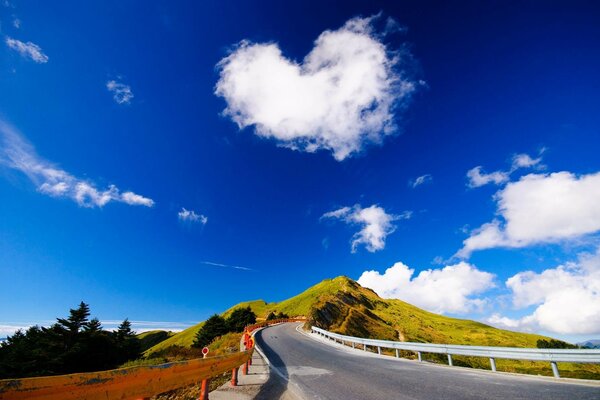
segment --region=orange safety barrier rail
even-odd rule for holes
[[[245,351],[229,355],[204,358],[164,364],[153,366],[133,367],[97,372],[72,374],[66,375],[0,380],[0,400],[17,400],[21,399],[38,400],[67,400],[84,399],[89,400],[126,399],[142,399],[189,385],[202,382],[204,391],[209,379],[229,371],[233,371],[232,385],[237,379],[237,368],[243,365],[245,372],[251,360],[255,342],[251,340]],[[245,331],[248,335],[256,329],[274,324],[286,322],[299,322],[305,320],[298,318],[268,321],[247,327]]]

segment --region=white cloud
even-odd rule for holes
[[[121,196],[121,200],[126,203],[130,205],[143,205],[149,207],[153,206],[154,202],[150,199],[130,191],[126,192],[124,192]]]
[[[523,153],[513,155],[510,171],[496,171],[489,173],[485,173],[482,168],[482,166],[478,166],[473,168],[467,172],[468,183],[467,184],[469,187],[474,188],[486,185],[492,183],[499,185],[503,184],[509,181],[511,174],[519,169],[526,168],[530,168],[543,169],[545,166],[541,164],[542,158],[541,156],[534,159],[527,154]],[[542,154],[545,149],[544,149],[539,153]]]
[[[22,172],[36,185],[39,192],[54,197],[63,197],[72,199],[82,207],[102,207],[111,201],[121,202],[132,205],[143,205],[149,207],[155,205],[153,200],[131,192],[120,193],[119,189],[113,185],[104,190],[98,189],[93,183],[78,178],[37,155],[33,146],[29,143],[13,128],[4,122],[0,120],[0,164]]]
[[[255,271],[251,268],[235,265],[231,265],[206,261],[201,261],[200,263],[207,265],[218,267],[235,269],[247,271]]]
[[[141,333],[154,330],[163,330],[175,332],[179,332],[195,324],[195,323],[157,321],[130,321],[132,325],[132,329],[137,333]],[[0,324],[0,338],[11,336],[18,330],[26,331],[33,326],[50,326],[57,321],[50,320],[45,321],[29,322],[9,322],[4,324]],[[121,320],[101,320],[102,328],[111,331],[115,331],[123,321]]]
[[[507,182],[509,179],[509,173],[501,171],[497,171],[489,173],[482,172],[482,166],[477,166],[467,172],[468,182],[468,186],[473,188],[482,186],[491,183],[498,185]]]
[[[559,334],[600,334],[600,248],[596,253],[580,255],[579,260],[537,273],[532,271],[521,272],[513,276],[506,281],[506,286],[510,289],[513,305],[519,309],[534,306],[534,310],[531,314],[519,319],[512,319],[495,314],[487,321],[493,325],[529,331],[537,331],[542,330]]]
[[[463,248],[456,254],[461,257],[467,257],[476,250],[498,247],[521,247],[541,243],[554,243],[577,238],[600,231],[600,172],[580,176],[564,171],[550,174],[531,174],[521,177],[518,181],[507,184],[505,188],[496,193],[494,197],[497,203],[497,212],[501,218],[485,224],[471,232],[471,236],[463,242]]]
[[[480,270],[468,263],[462,262],[439,269],[432,269],[421,271],[417,276],[413,277],[415,271],[401,262],[397,262],[382,274],[375,270],[363,272],[357,282],[361,285],[372,289],[383,298],[396,298],[425,309],[437,313],[465,313],[481,309],[487,301],[473,296],[494,287],[494,275]]]
[[[198,222],[204,225],[208,222],[208,218],[205,216],[201,214],[197,214],[195,211],[182,208],[182,210],[178,212],[178,217],[181,221],[192,222]]]
[[[541,168],[545,167],[541,163],[543,157],[539,157],[534,159],[527,154],[517,154],[513,156],[512,164],[511,168],[511,172],[515,171],[521,168],[530,168],[534,167]]]
[[[106,84],[107,89],[113,94],[113,98],[116,103],[121,104],[129,104],[134,96],[129,85],[113,80],[109,80]]]
[[[433,178],[430,174],[426,174],[416,178],[414,181],[409,182],[410,186],[413,188],[415,188],[421,185],[432,182]]]
[[[394,215],[386,213],[384,209],[376,205],[374,205],[363,209],[359,204],[352,207],[343,207],[339,209],[325,213],[321,218],[324,219],[330,218],[339,219],[349,224],[355,224],[361,226],[361,230],[353,235],[352,246],[352,252],[355,253],[359,245],[364,245],[369,252],[373,252],[384,249],[386,237],[395,231],[396,227],[392,222],[401,219],[408,219],[412,216],[412,212],[406,211],[399,215]]]
[[[253,125],[258,136],[276,139],[282,146],[308,152],[314,152],[321,149],[330,150],[338,161],[360,152],[368,143],[381,143],[383,138],[396,130],[394,111],[406,107],[415,91],[424,82],[412,80],[409,70],[400,70],[400,65],[411,65],[409,52],[393,52],[382,43],[380,34],[374,32],[372,17],[350,19],[339,30],[323,32],[316,40],[313,48],[301,63],[286,58],[276,43],[259,44],[242,41],[232,53],[218,64],[220,77],[214,92],[227,101],[225,112],[241,129]]]
[[[37,63],[47,63],[49,59],[47,55],[43,53],[42,49],[37,45],[31,42],[25,43],[19,40],[8,37],[5,38],[5,42],[8,47],[18,52],[22,56],[30,59]]]
[[[14,18],[13,21],[13,25],[16,29],[20,29],[21,25],[21,20],[18,18]]]

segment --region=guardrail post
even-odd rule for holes
[[[496,366],[495,359],[491,357],[490,358],[491,370],[494,372],[496,372]]]
[[[448,354],[448,362],[449,366],[453,366],[452,355],[450,354]]]
[[[209,386],[209,381],[208,379],[204,379],[201,384],[201,389],[200,393],[199,400],[208,400]]]
[[[417,353],[418,357],[418,361],[421,362],[422,362],[422,354],[419,350]]]
[[[367,351],[367,346],[365,343],[363,346],[363,351]]]
[[[399,358],[399,349],[397,349],[395,350],[396,356],[396,358]]]
[[[354,350],[355,346],[355,342],[352,342],[352,347]]]
[[[558,370],[557,363],[553,361],[552,360],[551,365],[554,377],[556,378],[560,378],[560,375]]]
[[[238,368],[233,368],[232,371],[231,386],[235,387],[236,385],[237,387],[238,377]]]
[[[378,354],[381,355],[381,347],[379,346],[377,347],[378,351]]]

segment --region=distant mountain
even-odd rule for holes
[[[595,339],[591,340],[589,340],[582,342],[576,344],[582,347],[594,349],[600,349],[600,339]]]

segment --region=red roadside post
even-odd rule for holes
[[[208,400],[209,386],[209,379],[205,379],[203,380],[202,380],[200,393],[199,400]],[[209,351],[208,347],[204,347],[202,350],[203,358],[207,358],[206,357],[209,352]]]
[[[232,371],[231,386],[235,387],[236,385],[237,387],[238,377],[238,368],[236,367],[235,369],[234,367]]]

